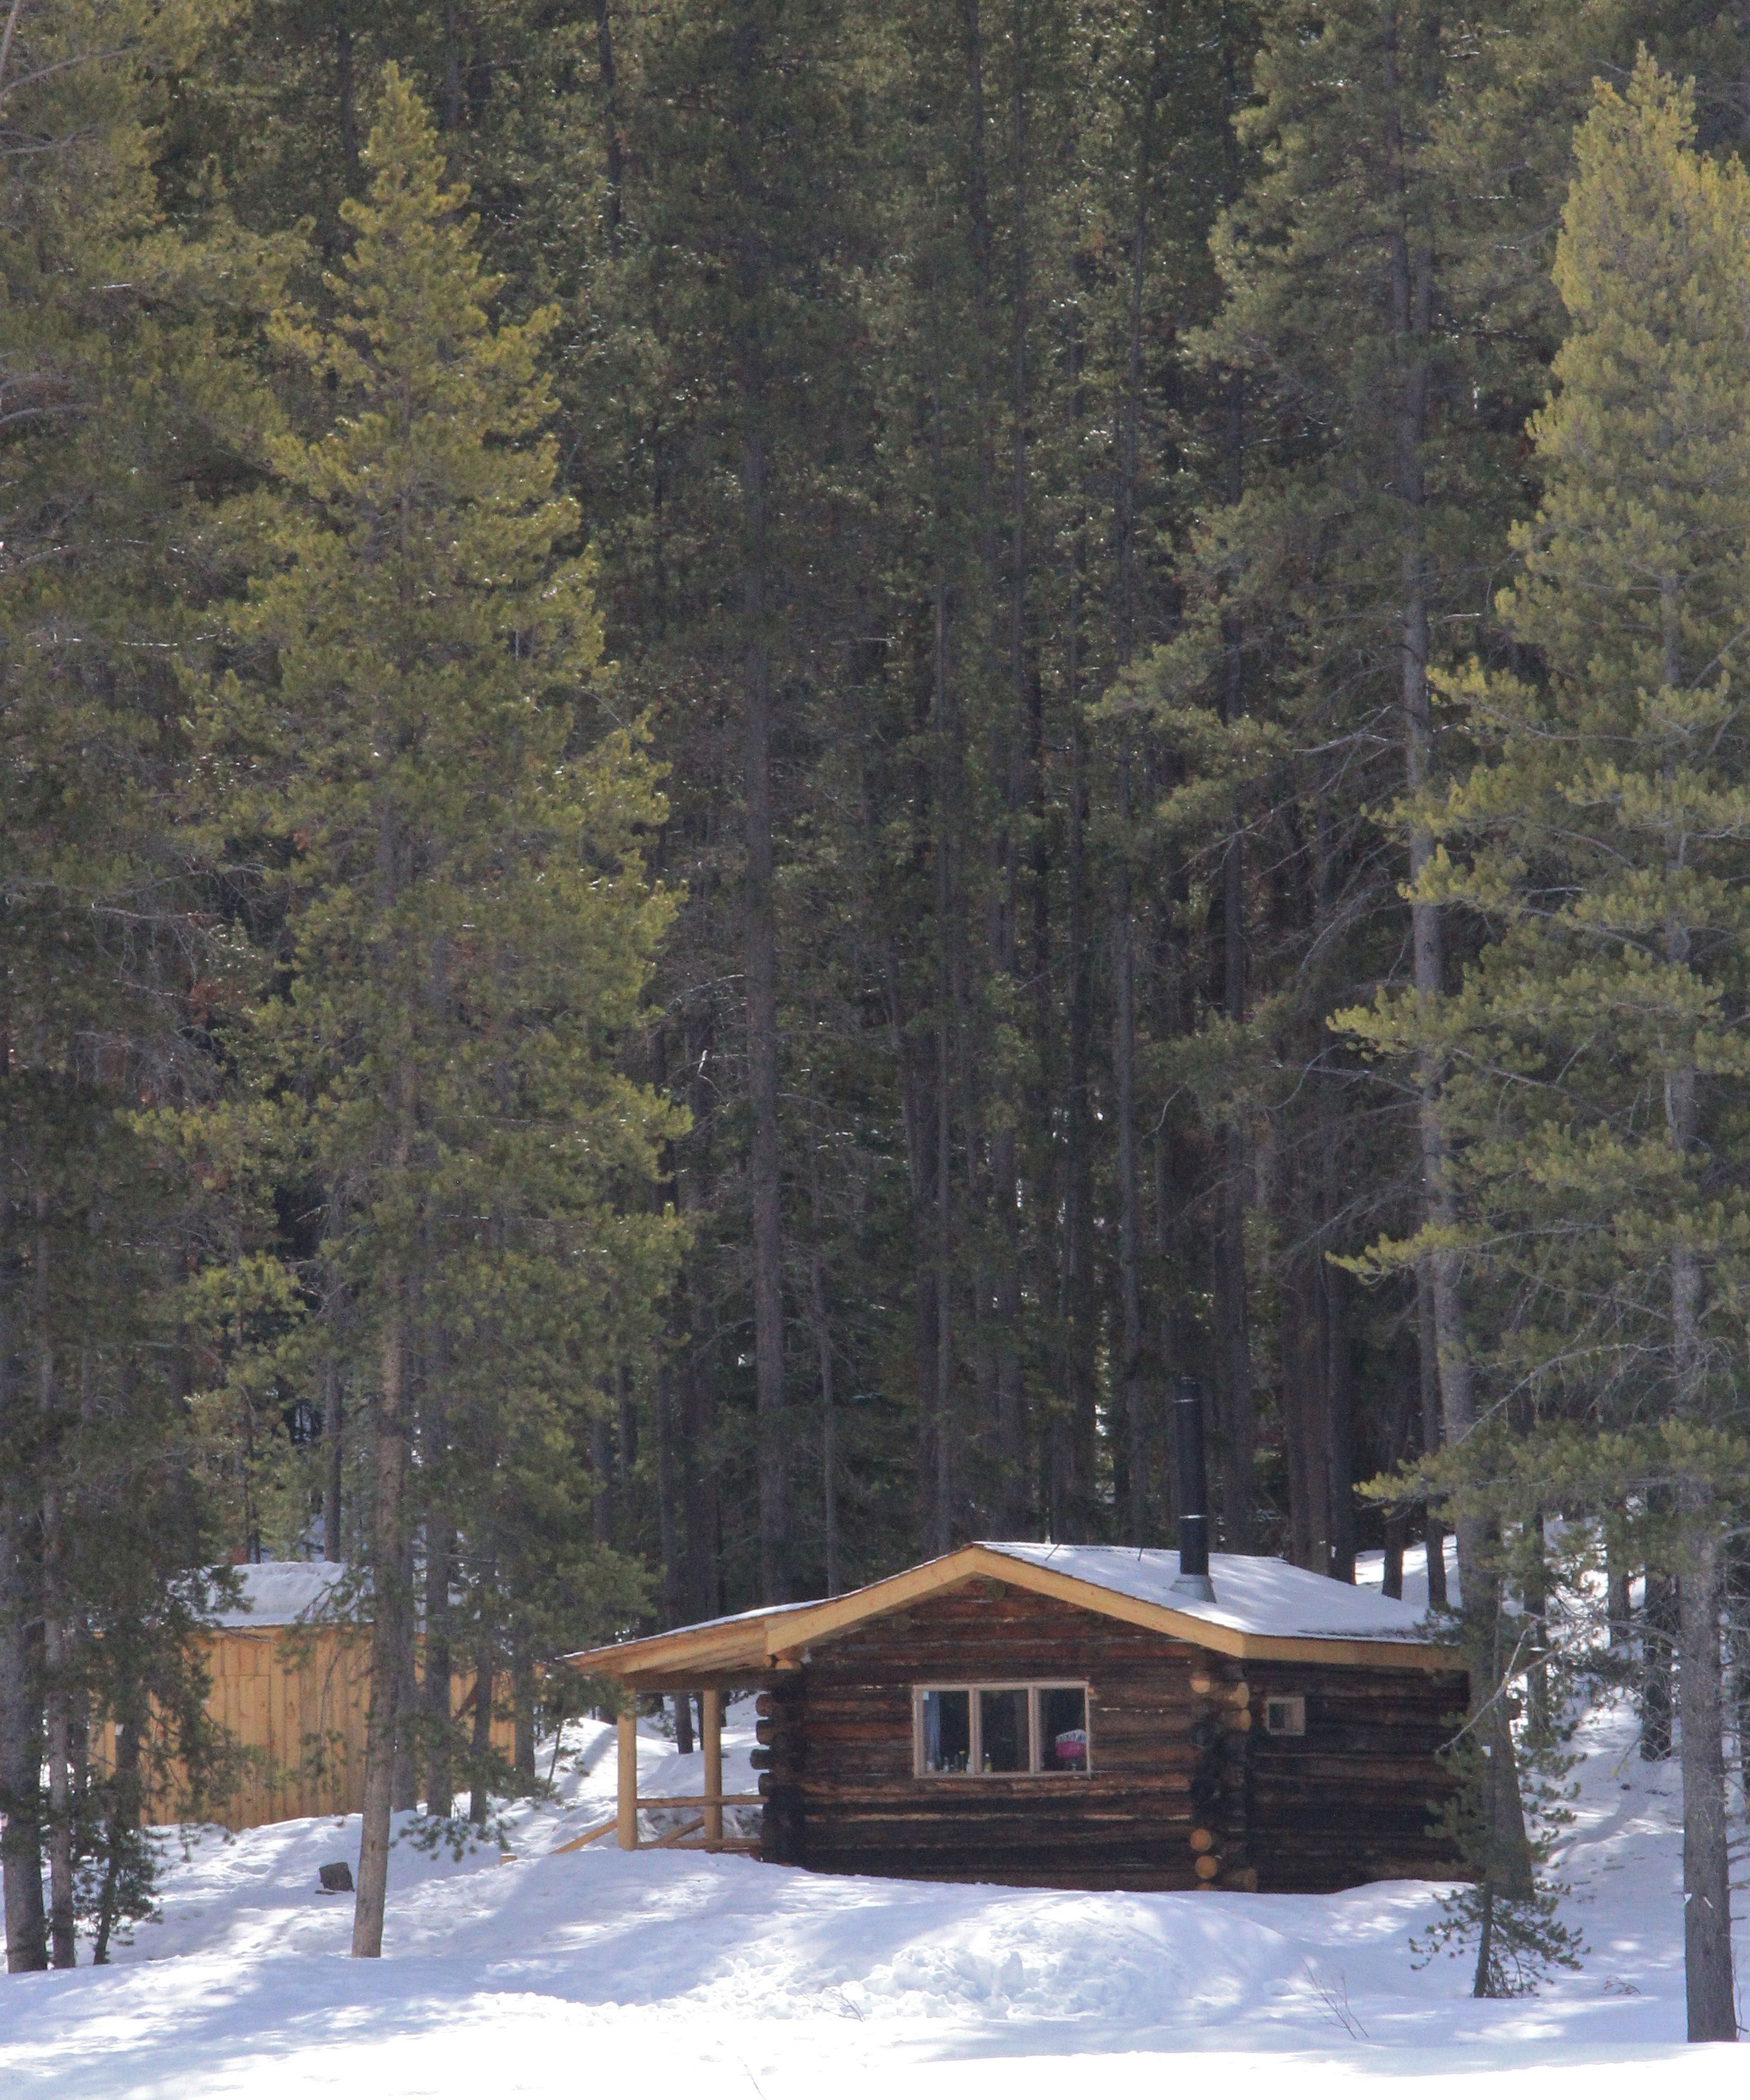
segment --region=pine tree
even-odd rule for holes
[[[145,1783],[177,1762],[196,1781],[206,1758],[192,1640],[213,1542],[186,1402],[192,1376],[174,1302],[199,1211],[137,1113],[202,1092],[209,1078],[194,1040],[216,956],[174,836],[183,704],[174,667],[196,643],[187,608],[209,586],[194,549],[213,496],[236,481],[234,446],[250,418],[252,386],[236,349],[270,272],[209,193],[182,226],[167,224],[150,156],[170,78],[196,55],[213,20],[204,7],[90,3],[11,7],[0,31],[0,109],[13,142],[0,165],[0,360],[9,377],[0,584],[0,1789],[9,1966],[69,1965],[89,1897],[101,1954],[117,1925],[150,1900],[150,1851],[137,1828]],[[117,1868],[89,1882],[94,1846]],[[51,1892],[45,1920],[40,1870],[46,1843]]]
[[[547,1440],[549,1464],[571,1452],[610,1364],[639,1354],[672,1236],[666,1217],[633,1203],[672,1123],[615,1064],[669,906],[643,879],[639,830],[660,818],[651,770],[629,731],[593,732],[601,637],[573,504],[553,493],[556,454],[538,360],[553,315],[497,326],[461,191],[444,185],[436,135],[410,85],[390,66],[364,155],[370,193],[343,210],[355,245],[330,287],[333,326],[284,314],[275,340],[309,373],[310,388],[267,450],[274,483],[233,517],[254,571],[248,602],[232,618],[239,661],[203,717],[212,834],[260,856],[283,916],[285,975],[250,1011],[245,1053],[291,1149],[324,1193],[322,1260],[344,1277],[350,1316],[342,1348],[368,1405],[368,1543],[372,1682],[355,1954],[380,1953],[391,1807],[409,1758],[417,1501],[409,1466],[419,1449],[421,1482],[442,1483],[450,1445],[470,1453],[472,1478],[445,1518],[474,1549],[476,1587],[494,1584],[487,1512],[509,1447]]]
[[[1423,893],[1484,914],[1493,932],[1448,1020],[1456,1070],[1447,1121],[1461,1147],[1473,1229],[1503,1295],[1504,1359],[1553,1414],[1612,1431],[1616,1481],[1563,1445],[1541,1462],[1598,1512],[1638,1498],[1663,1516],[1646,1550],[1680,1585],[1686,1972],[1690,2039],[1735,2038],[1718,1636],[1726,1556],[1743,1455],[1740,1305],[1750,1236],[1740,1082],[1750,1063],[1743,1035],[1750,758],[1735,690],[1750,600],[1750,175],[1695,152],[1694,99],[1643,56],[1625,93],[1602,85],[1581,132],[1554,272],[1570,322],[1549,402],[1531,426],[1546,492],[1536,519],[1516,535],[1523,571],[1499,611],[1537,677],[1473,673],[1454,685],[1497,739],[1493,753],[1453,795],[1442,823],[1452,845],[1424,874]]]

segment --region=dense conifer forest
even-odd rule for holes
[[[1739,707],[1750,589],[1750,17],[1699,0],[8,0],[0,34],[0,1788],[9,1965],[61,1965],[150,1899],[142,1804],[174,1764],[192,1813],[224,1783],[192,1638],[239,1560],[342,1561],[372,1642],[367,1830],[534,1782],[534,1727],[566,1694],[547,1661],[602,1638],[848,1587],[977,1537],[1172,1543],[1169,1398],[1188,1375],[1210,1393],[1217,1543],[1353,1580],[1355,1555],[1457,1544],[1474,1686],[1470,1830],[1483,1932],[1546,1929],[1514,1767],[1560,1760],[1552,1691],[1598,1595],[1652,1757],[1681,1745],[1688,1821],[1691,2032],[1731,2035],[1726,1762],[1750,1701],[1749,735]],[[452,1669],[519,1720],[509,1763],[447,1712]],[[359,1952],[381,1945],[381,1878],[361,1888]]]

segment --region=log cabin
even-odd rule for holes
[[[568,1660],[633,1693],[620,1711],[618,1815],[573,1846],[614,1829],[623,1849],[640,1843],[639,1807],[637,1793],[635,1694],[699,1691],[704,1726],[705,1781],[697,1815],[657,1842],[726,1846],[720,1725],[726,1692],[759,1686],[760,1837],[736,1845],[767,1860],[822,1871],[1065,1888],[1326,1892],[1375,1880],[1457,1873],[1461,1864],[1439,1819],[1453,1785],[1439,1756],[1467,1708],[1468,1677],[1414,1608],[1271,1558],[1210,1554],[1201,1387],[1186,1378],[1173,1407],[1179,1550],[1026,1542],[976,1542],[839,1598],[772,1607],[588,1652]]]
[[[707,1787],[722,1841],[721,1753],[712,1771],[712,1741],[727,1691],[759,1687],[760,1857],[823,1871],[1066,1887],[1328,1891],[1375,1879],[1452,1874],[1458,1864],[1435,1825],[1450,1784],[1437,1756],[1463,1716],[1468,1686],[1450,1648],[1430,1640],[1417,1609],[1270,1558],[1214,1554],[1188,1578],[1177,1552],[1099,1546],[977,1542],[839,1598],[745,1613],[579,1655],[574,1665],[640,1692],[706,1693]],[[633,1753],[620,1760],[634,1787],[620,1798],[619,1842],[639,1842]]]

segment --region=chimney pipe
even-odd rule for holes
[[[1178,1527],[1179,1574],[1171,1586],[1172,1590],[1204,1601],[1214,1601],[1215,1595],[1209,1574],[1209,1517],[1204,1433],[1204,1396],[1201,1381],[1188,1375],[1179,1379],[1174,1412],[1179,1503]]]

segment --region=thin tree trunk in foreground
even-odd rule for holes
[[[6,1819],[0,1837],[0,1873],[3,1873],[7,1964],[10,1974],[48,1967],[47,1926],[43,1895],[41,1824],[41,1712],[29,1623],[32,1599],[27,1557],[30,1533],[20,1498],[0,1486],[0,1807]]]
[[[477,1656],[474,1696],[471,1749],[474,1770],[469,1793],[469,1820],[477,1830],[484,1830],[489,1811],[490,1789],[485,1775],[485,1765],[491,1749],[491,1727],[495,1694],[495,1658],[490,1645],[483,1642]]]
[[[371,1692],[368,1718],[360,1849],[351,1952],[355,1957],[379,1957],[381,1952],[403,1661],[411,1636],[409,1602],[400,1578],[405,1561],[406,1491],[409,1454],[405,1372],[405,1312],[403,1279],[394,1274],[386,1282],[378,1392],[372,1427],[374,1466],[373,1592],[370,1654]],[[396,1141],[395,1176],[404,1173],[410,1147],[405,1124]]]

